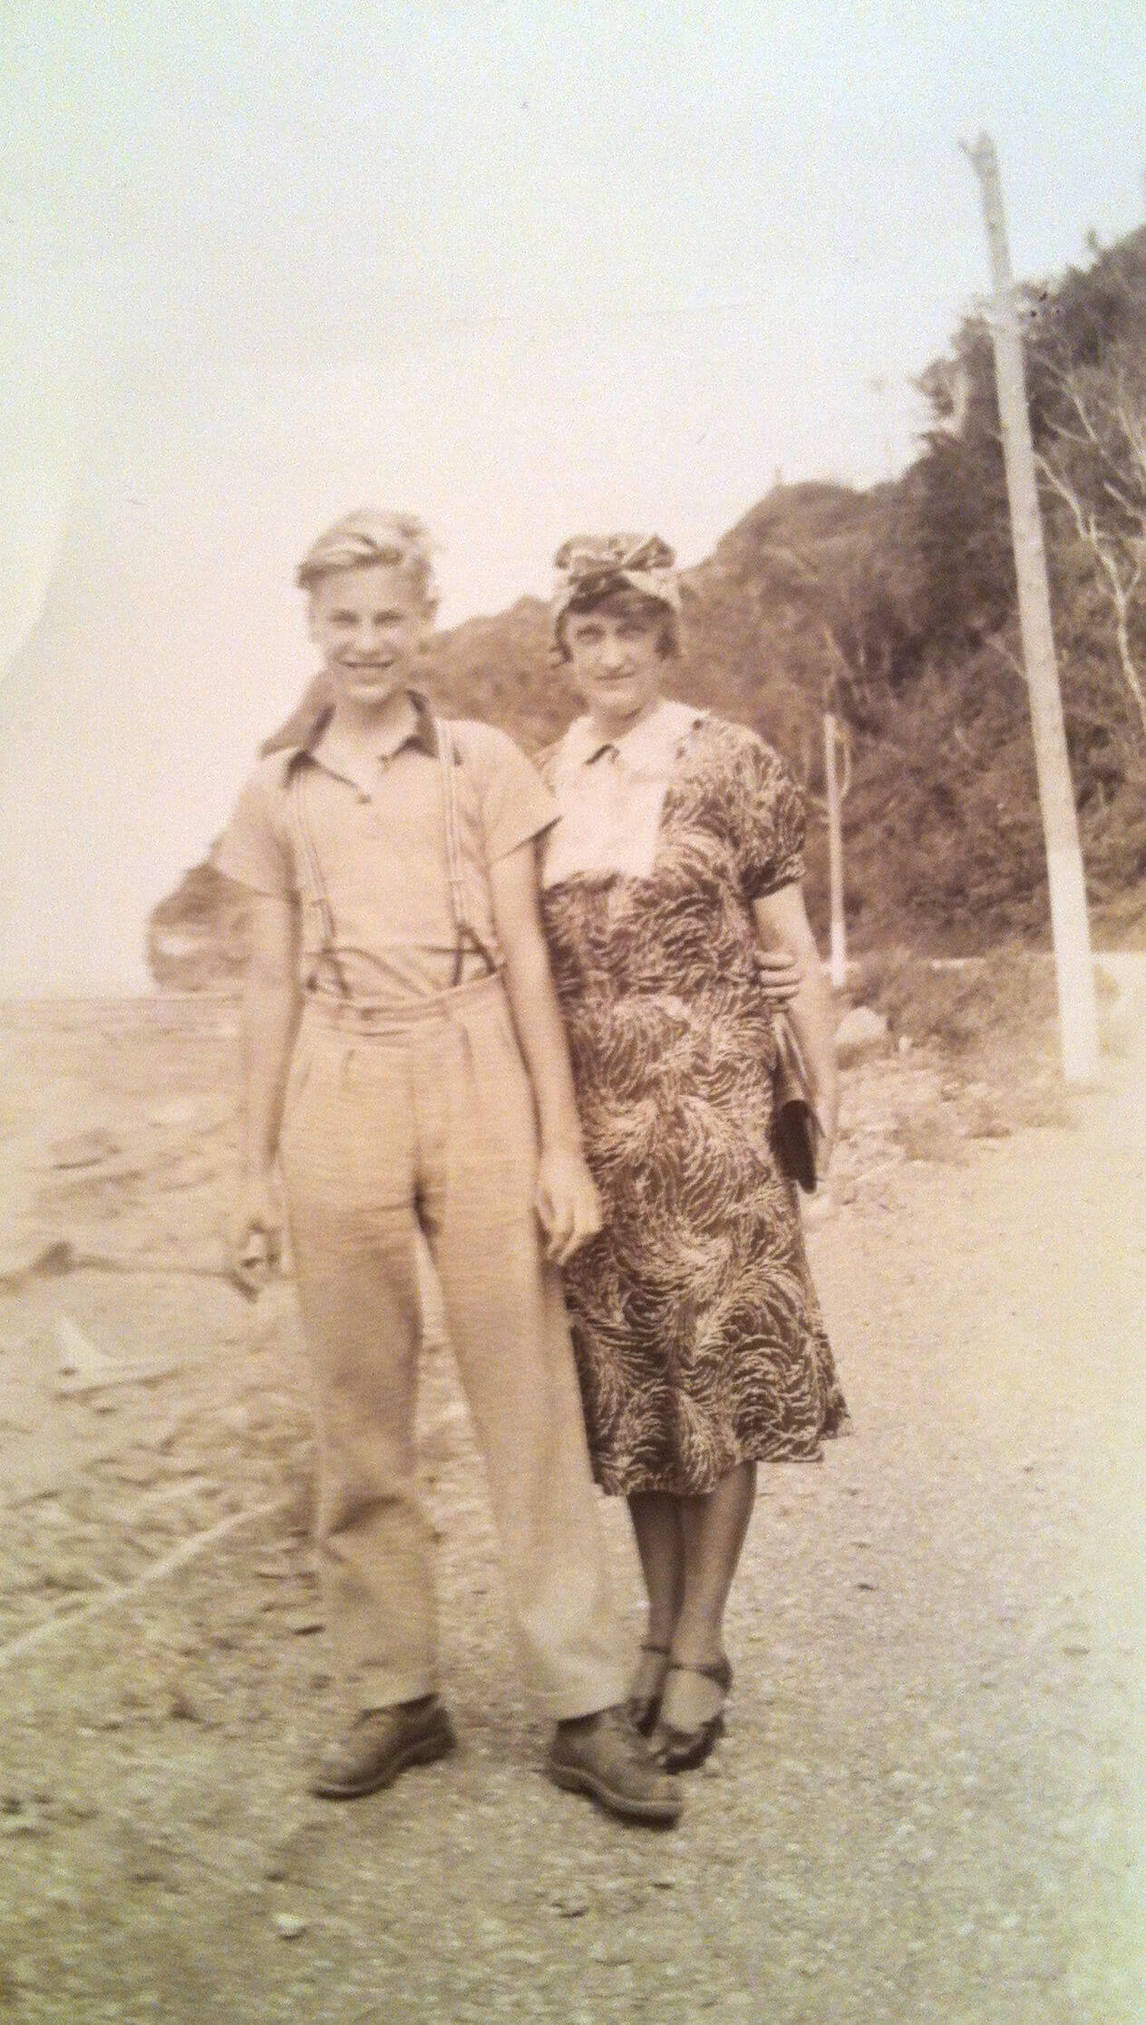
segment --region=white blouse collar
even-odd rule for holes
[[[615,740],[605,740],[594,732],[587,716],[575,721],[561,742],[550,780],[561,814],[543,843],[542,882],[546,888],[578,874],[650,877],[654,867],[663,808],[675,768],[694,728],[705,721],[706,712],[663,698],[649,714]]]
[[[705,718],[707,712],[672,699],[661,698],[650,711],[628,730],[611,739],[596,733],[587,714],[570,724],[564,738],[562,757],[570,771],[589,765],[608,749],[615,749],[629,772],[659,774],[671,770],[687,737]]]

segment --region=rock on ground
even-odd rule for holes
[[[881,1053],[888,1047],[889,1023],[884,1015],[864,1005],[850,1007],[843,1015],[836,1030],[836,1054],[841,1068],[849,1067],[869,1056]]]

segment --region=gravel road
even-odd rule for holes
[[[563,2025],[1139,2025],[1146,2016],[1146,1622],[1141,1545],[1146,1504],[1146,1030],[1123,1036],[1098,1092],[1047,1109],[1056,1125],[1008,1130],[1005,1101],[919,1049],[850,1071],[839,1168],[809,1221],[810,1245],[856,1427],[822,1464],[766,1471],[728,1629],[736,1677],[725,1744],[690,1784],[684,1823],[672,1834],[625,1830],[539,1776],[545,1738],[513,1675],[481,1474],[445,1350],[429,1348],[422,1408],[425,1491],[440,1531],[444,1658],[461,1750],[348,1808],[309,1799],[302,1776],[334,1705],[307,1539],[310,1455],[301,1349],[289,1285],[249,1310],[214,1276],[230,1141],[227,1090],[232,1008],[161,1001],[6,1009],[0,1025],[7,1197],[0,1263],[0,1446],[5,1524],[0,1540],[0,2018],[64,2025],[416,2025],[514,2020]],[[639,1586],[623,1513],[606,1506],[622,1607],[636,1637]]]

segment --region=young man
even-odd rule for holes
[[[526,1680],[555,1724],[547,1770],[560,1786],[590,1794],[625,1820],[673,1822],[681,1799],[620,1707],[624,1683],[557,1267],[599,1229],[599,1204],[583,1159],[567,1052],[540,924],[533,847],[556,813],[546,790],[514,744],[490,726],[437,721],[411,680],[435,609],[427,540],[418,521],[371,511],[353,514],[319,537],[298,570],[333,702],[305,742],[265,756],[243,791],[215,863],[254,894],[252,948],[245,994],[243,1180],[230,1237],[232,1272],[252,1292],[281,1249],[275,1175],[280,1160],[314,1388],[320,1471],[318,1543],[325,1602],[353,1717],[320,1760],[313,1791],[344,1799],[382,1788],[407,1766],[443,1756],[455,1739],[436,1689],[431,1533],[416,1496],[414,1418],[419,1319],[414,1238],[419,1226],[429,1239],[443,1287],[449,1329],[482,1451]]]

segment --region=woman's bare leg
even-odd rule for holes
[[[728,1473],[710,1494],[676,1500],[683,1548],[683,1587],[672,1637],[672,1658],[681,1666],[713,1665],[723,1657],[723,1623],[725,1608],[746,1535],[756,1492],[756,1464],[748,1461]],[[689,1731],[710,1718],[721,1704],[722,1692],[717,1684],[695,1673],[674,1671],[669,1678],[662,1706],[662,1720]]]
[[[685,1553],[680,1499],[664,1492],[631,1493],[628,1502],[648,1598],[648,1615],[644,1641],[650,1646],[663,1648],[666,1654],[671,1647],[683,1596],[685,1563]],[[642,1653],[632,1687],[633,1696],[643,1698],[659,1693],[666,1661],[655,1653]]]

